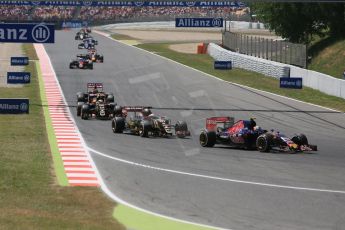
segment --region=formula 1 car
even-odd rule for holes
[[[309,145],[307,137],[303,134],[299,134],[295,135],[291,138],[287,137],[279,132],[272,130],[261,135],[257,138],[256,143],[257,149],[261,152],[279,151],[280,152],[292,152],[292,153],[308,151],[317,151],[317,146],[315,145]]]
[[[177,121],[176,126],[171,125],[171,121],[168,117],[162,116],[157,116],[151,113],[150,107],[136,106],[135,107],[129,106],[119,107],[121,106],[116,106],[115,111],[115,116],[112,121],[112,129],[114,133],[121,133],[125,132],[143,137],[155,136],[156,137],[170,137],[174,135],[172,130],[175,130],[175,135],[179,138],[183,138],[187,136],[190,136],[190,132],[185,121]],[[127,119],[128,112],[134,113],[134,115]]]
[[[90,49],[88,53],[89,54],[78,54],[77,57],[78,57],[90,60],[93,62],[102,63],[104,62],[104,58],[103,55],[99,54],[98,54],[96,49]]]
[[[84,58],[78,57],[80,58],[75,59],[70,62],[69,67],[71,69],[93,69],[93,62],[91,60]]]
[[[114,111],[116,104],[114,101],[114,95],[111,93],[103,93],[103,83],[87,83],[87,93],[77,92],[77,116],[81,116],[82,119],[86,120],[94,117],[98,119],[111,119],[114,115]]]
[[[81,30],[77,32],[75,36],[75,40],[84,40],[85,38],[89,38],[89,32],[87,30],[81,29]]]
[[[95,49],[95,46],[98,45],[98,41],[92,38],[93,37],[89,37],[85,39],[84,39],[82,43],[78,44],[78,49]]]
[[[251,149],[256,149],[256,140],[259,136],[266,131],[257,126],[253,118],[249,120],[240,120],[235,123],[233,117],[211,117],[206,119],[206,127],[201,133],[199,137],[199,141],[201,146],[206,147],[212,147],[216,144],[221,144],[229,146],[238,148]]]

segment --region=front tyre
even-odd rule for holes
[[[266,135],[262,135],[257,138],[256,145],[257,149],[261,152],[269,152],[270,150],[270,146],[268,138]]]

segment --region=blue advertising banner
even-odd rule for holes
[[[215,61],[214,64],[214,69],[232,69],[232,62],[230,61]]]
[[[23,43],[54,43],[55,31],[53,24],[48,24],[38,23],[40,24],[32,23],[0,23],[0,42]]]
[[[130,6],[135,7],[150,6],[165,7],[163,6],[172,7],[170,6],[177,7],[243,7],[247,6],[244,3],[235,1],[14,1],[8,0],[10,1],[0,1],[0,5],[21,5],[44,6],[90,6],[94,7],[111,6]]]
[[[29,99],[23,98],[22,99],[16,98],[12,99],[6,98],[0,98],[0,114],[14,114],[25,113],[29,113]]]
[[[85,21],[78,21],[72,20],[74,21],[66,21],[62,22],[61,27],[64,28],[78,28],[87,27],[88,25],[89,24]]]
[[[175,27],[223,27],[223,19],[221,18],[176,18],[175,21]]]
[[[30,80],[31,76],[30,72],[8,72],[7,75],[7,84],[26,84],[30,83]]]
[[[29,60],[28,57],[11,57],[11,65],[14,66],[28,65],[29,64]]]
[[[302,89],[303,85],[302,82],[302,78],[291,78],[287,77],[289,78],[280,78],[280,88],[289,88],[298,89]]]

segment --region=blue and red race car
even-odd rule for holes
[[[201,133],[199,137],[199,141],[202,147],[212,147],[216,144],[221,144],[233,147],[249,149],[256,149],[256,141],[259,136],[266,131],[257,126],[253,118],[249,120],[240,120],[235,123],[233,117],[212,117],[206,119],[206,127]]]

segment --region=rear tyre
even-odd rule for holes
[[[84,103],[85,102],[78,102],[77,105],[77,116],[81,116],[81,112],[82,106]]]
[[[125,127],[125,119],[122,117],[115,117],[112,121],[112,129],[113,133],[123,133],[123,131]]]
[[[216,133],[214,132],[209,132],[205,130],[206,131],[202,131],[199,137],[199,142],[202,147],[213,147],[215,145],[216,141]]]
[[[81,117],[83,120],[87,120],[89,117],[89,106],[87,104],[83,104],[81,108]]]
[[[85,100],[84,93],[80,92],[78,92],[77,95],[77,102],[85,102]]]
[[[108,94],[107,98],[107,102],[110,103],[114,103],[114,95],[112,94]]]
[[[265,135],[262,135],[258,137],[256,141],[256,145],[257,149],[261,152],[269,152],[270,150],[270,146],[269,137]]]

